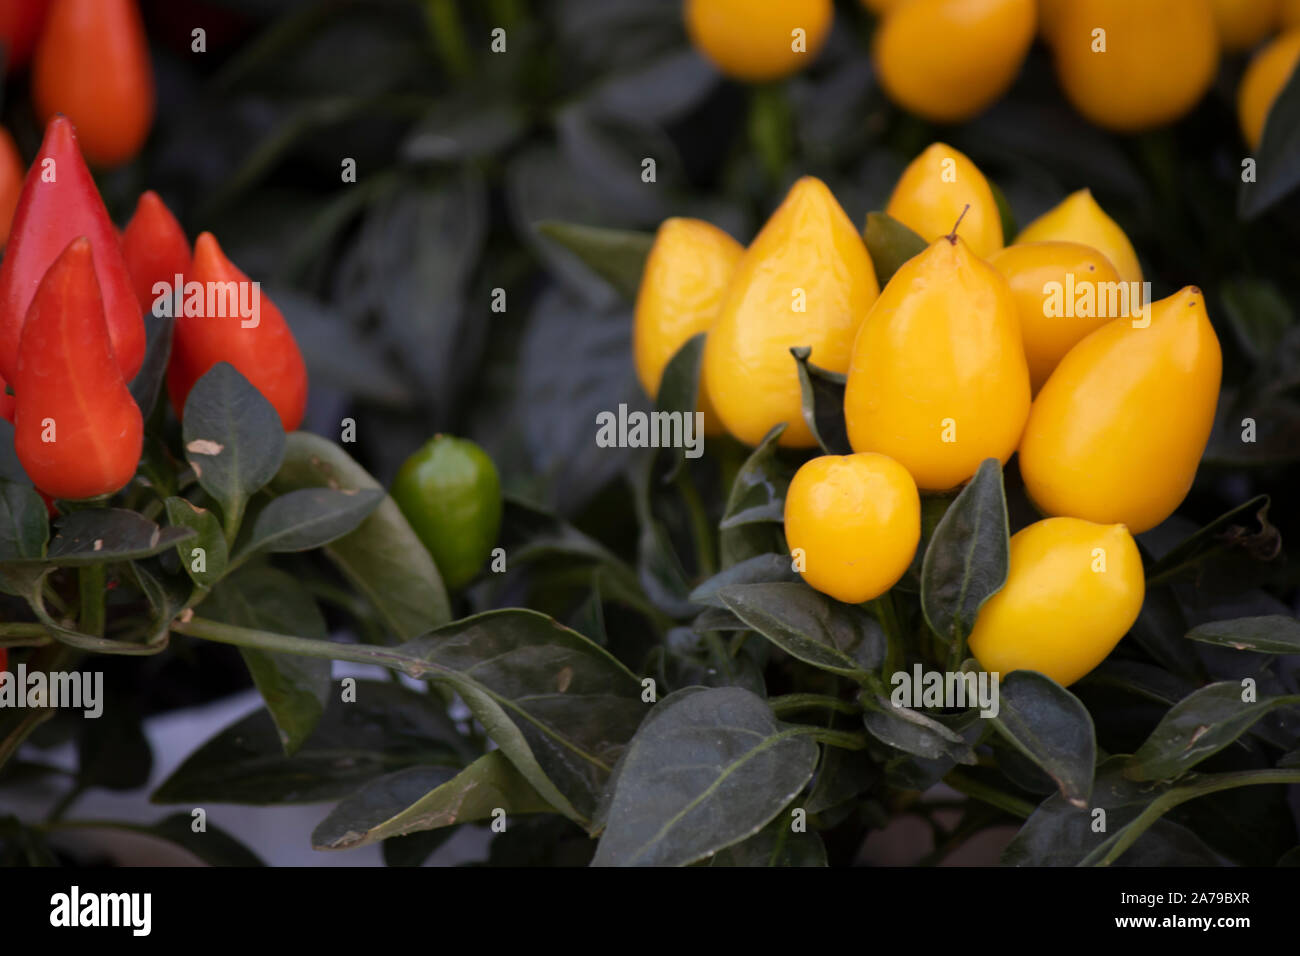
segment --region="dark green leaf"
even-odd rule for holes
[[[130,392],[144,418],[148,420],[154,408],[164,380],[171,352],[174,327],[174,319],[167,317],[161,318],[153,314],[151,309],[146,309],[143,319],[146,333],[146,350],[142,365],[130,385]]]
[[[639,681],[604,649],[546,616],[519,608],[483,613],[448,625],[396,648],[394,653],[411,661],[420,677],[447,685],[458,693],[493,740],[543,798],[577,822],[586,823],[618,754],[645,715]]]
[[[732,585],[721,590],[718,598],[740,619],[791,655],[809,664],[856,680],[878,667],[884,658],[885,638],[879,622],[863,608],[838,602],[800,582]]]
[[[538,223],[537,228],[540,233],[576,254],[581,260],[629,301],[636,301],[644,265],[654,241],[654,236],[644,233],[600,228],[554,221]]]
[[[213,587],[225,573],[228,559],[227,543],[218,518],[213,512],[197,507],[184,498],[170,497],[165,502],[166,511],[171,525],[188,528],[195,532],[196,537],[177,547],[177,552],[181,565],[197,586],[209,588]],[[195,550],[202,550],[202,570],[196,568],[200,557]]]
[[[662,866],[690,864],[758,832],[788,804],[812,776],[818,749],[802,728],[780,723],[762,699],[738,687],[685,691],[664,699],[629,744],[615,784],[606,827],[591,864],[599,866],[623,865]]]
[[[420,767],[408,768],[373,781],[339,804],[312,833],[312,844],[318,850],[352,849],[392,837],[492,818],[495,810],[505,810],[507,822],[516,815],[555,811],[544,801],[501,751],[491,751],[458,773],[448,768]]]
[[[851,453],[843,411],[844,396],[847,376],[831,372],[810,363],[811,348],[793,346],[790,350],[796,361],[800,383],[803,418],[823,451],[833,455],[842,455]]]
[[[1070,804],[1081,807],[1086,806],[1091,792],[1096,754],[1095,732],[1090,714],[1077,698],[1048,677],[1033,671],[1018,670],[1003,676],[1000,682],[1000,712],[993,720],[994,727],[1018,750],[1033,761],[1056,781],[1061,793]]]
[[[695,588],[689,596],[692,602],[716,608],[725,608],[719,592],[724,588],[748,584],[776,582],[797,582],[800,576],[793,570],[791,559],[783,555],[773,554],[762,554],[738,563],[706,580]]]
[[[245,566],[220,583],[203,605],[204,615],[231,625],[322,640],[328,635],[324,618],[310,595],[293,576],[272,567]],[[260,693],[275,720],[286,755],[292,755],[309,736],[324,712],[331,687],[331,663],[327,660],[241,647],[240,651]]]
[[[1205,623],[1192,628],[1186,635],[1191,640],[1228,647],[1239,650],[1249,650],[1274,654],[1300,654],[1300,622],[1294,618],[1280,615],[1268,615]]]
[[[1242,278],[1221,283],[1220,291],[1225,313],[1240,341],[1257,363],[1274,356],[1281,345],[1286,332],[1293,324],[1293,314],[1286,300],[1273,282],[1252,278]]]
[[[909,260],[927,248],[925,240],[909,228],[883,212],[872,212],[867,215],[865,239],[875,270],[879,286],[883,289],[899,268]]]
[[[720,528],[726,530],[745,524],[759,522],[781,522],[784,518],[784,497],[793,472],[777,455],[778,441],[786,427],[784,423],[774,427],[754,450],[739,471],[731,488]]]
[[[948,758],[964,764],[974,764],[976,759],[971,747],[961,735],[934,718],[905,706],[896,706],[887,698],[873,698],[863,694],[864,723],[868,732],[880,742],[909,754],[932,760]]]
[[[385,497],[382,491],[375,489],[344,491],[322,488],[304,488],[278,496],[258,513],[250,538],[244,549],[245,554],[261,551],[272,552],[290,552],[310,550],[329,543],[352,532],[371,514]]]
[[[0,478],[0,561],[16,561],[39,560],[43,557],[49,534],[47,508],[38,493],[30,486]]]
[[[696,412],[699,407],[699,389],[705,334],[700,333],[687,340],[669,361],[663,372],[656,401],[656,411],[684,416],[683,441],[687,433],[687,424],[690,428],[689,434],[699,443],[697,450],[702,453],[703,431],[694,427]],[[684,447],[682,452],[674,455],[674,462],[664,477],[664,482],[673,479],[677,474],[690,449]]]
[[[743,651],[733,656],[723,643],[702,632],[702,628],[672,628],[664,635],[663,646],[652,649],[645,666],[646,673],[654,676],[662,693],[693,686],[708,687],[738,686],[762,696],[766,693],[761,668],[752,654]]]
[[[1173,707],[1125,766],[1124,774],[1132,780],[1149,781],[1173,779],[1229,745],[1275,708],[1300,704],[1300,695],[1243,701],[1244,689],[1239,681],[1224,681],[1201,688],[1181,701]]]
[[[430,555],[391,498],[386,497],[353,532],[328,544],[324,552],[373,604],[398,638],[411,639],[451,620],[450,604],[440,575]],[[288,435],[283,465],[271,484],[274,490],[283,494],[299,488],[328,488],[343,491],[381,489],[380,485],[337,445],[321,437],[303,432]]]
[[[316,803],[344,798],[369,781],[405,767],[423,765],[461,767],[464,758],[462,738],[433,696],[415,691],[391,681],[357,681],[355,703],[343,703],[335,694],[315,730],[293,756],[285,756],[278,729],[267,710],[260,710],[230,725],[191,754],[150,798],[154,803],[270,805]]]
[[[1240,193],[1239,211],[1243,219],[1253,220],[1288,194],[1300,183],[1300,69],[1295,69],[1275,99],[1267,117],[1258,153],[1257,182],[1243,182]]]
[[[103,824],[110,828],[158,838],[179,846],[210,866],[242,867],[266,865],[257,855],[225,831],[205,821],[203,832],[194,831],[194,818],[189,812],[178,812],[149,825],[118,823]]]
[[[926,619],[931,628],[955,650],[963,647],[983,604],[1006,583],[1009,565],[1009,540],[1008,521],[1001,466],[996,459],[986,459],[940,520],[927,547],[922,567],[922,605]]]
[[[809,814],[816,814],[847,803],[869,788],[880,776],[879,770],[866,753],[828,746],[822,748],[822,756],[812,785],[802,805]]]
[[[161,527],[137,513],[121,509],[91,509],[72,513],[56,521],[56,532],[47,552],[48,561],[59,566],[79,566],[140,558],[162,553],[196,536],[189,528]]]
[[[1270,502],[1268,495],[1259,495],[1227,512],[1173,547],[1158,558],[1148,571],[1148,579],[1152,584],[1163,583],[1190,575],[1199,575],[1206,564],[1216,557],[1230,552],[1243,553],[1254,561],[1268,561],[1277,557],[1281,547],[1280,535],[1267,519]],[[1256,532],[1237,522],[1243,519],[1257,523],[1260,529]],[[1141,538],[1143,545],[1149,544],[1149,533]]]
[[[279,468],[285,452],[284,432],[277,411],[233,366],[223,362],[212,367],[194,386],[187,397],[183,423],[183,434],[187,460],[195,470],[199,483],[222,507],[227,528],[238,525],[249,497],[268,483]]]

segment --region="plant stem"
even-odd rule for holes
[[[78,573],[80,602],[79,609],[80,630],[84,633],[97,637],[103,637],[105,625],[105,608],[106,586],[105,566],[101,563],[82,566]]]
[[[856,732],[840,731],[808,725],[803,725],[795,729],[793,734],[810,736],[822,743],[848,750],[863,750],[866,746],[866,736],[864,732]]]
[[[715,527],[708,519],[701,499],[685,468],[680,467],[676,476],[676,483],[687,507],[695,548],[697,569],[697,573],[706,578],[714,575],[717,570],[717,562],[715,544]]]
[[[859,714],[860,708],[855,704],[832,696],[812,693],[793,693],[772,698],[768,701],[773,711],[778,717],[812,709],[824,708],[834,712],[852,715]]]
[[[0,647],[36,647],[48,645],[52,640],[40,623],[10,623],[0,625]]]
[[[1108,866],[1130,848],[1137,839],[1163,815],[1184,802],[1220,791],[1251,785],[1300,783],[1300,769],[1267,769],[1221,774],[1204,777],[1166,791],[1154,800],[1130,823],[1105,841],[1080,862],[1079,866]]]
[[[0,712],[0,769],[13,756],[38,725],[54,716],[55,710],[49,706]],[[37,650],[29,664],[29,672],[52,672],[66,669],[78,656],[75,651],[59,643],[52,643]]]
[[[958,791],[1023,819],[1027,819],[1037,809],[1026,801],[970,778],[958,771],[950,771],[942,781]]]
[[[178,633],[235,646],[254,648],[276,653],[286,653],[309,657],[377,665],[400,671],[413,677],[422,677],[427,671],[435,668],[422,666],[419,661],[384,648],[357,644],[345,644],[228,625],[208,619],[195,617],[186,622],[173,622],[171,629]]]

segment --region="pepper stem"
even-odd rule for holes
[[[970,208],[970,203],[966,204],[954,225],[951,232],[945,236],[951,244],[955,245],[957,237],[957,231],[962,221]]]

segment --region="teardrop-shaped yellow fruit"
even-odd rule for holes
[[[792,554],[802,565],[802,578],[815,589],[847,603],[858,603],[873,599],[888,590],[904,575],[913,560],[920,538],[920,500],[914,480],[900,464],[881,454],[856,454],[845,456],[823,456],[812,459],[799,468],[787,491],[784,511],[785,535]]]
[[[1110,311],[1109,304],[1118,300],[1111,290],[1119,286],[1119,276],[1107,258],[1091,247],[1071,242],[1049,241],[1012,245],[998,252],[987,261],[1007,279],[1015,298],[1032,390],[1036,394],[1061,359],[1081,339],[1117,316]]]
[[[1035,0],[908,0],[892,9],[877,29],[873,42],[874,61],[882,87],[890,98],[912,112],[933,122],[952,123],[968,120],[994,103],[1012,86],[1035,35],[1037,14]]]
[[[901,5],[906,0],[861,0],[862,5],[867,9],[876,14],[882,16],[888,14],[895,8]]]
[[[834,15],[833,0],[687,0],[684,9],[685,25],[692,44],[725,75],[741,81],[760,82],[783,78],[814,62],[829,34]]]
[[[1038,25],[1039,35],[1050,45],[1054,40],[1056,31],[1062,19],[1063,8],[1073,0],[1038,0]]]
[[[688,339],[713,327],[729,284],[745,248],[725,232],[702,220],[672,217],[661,224],[644,269],[635,309],[633,336],[635,367],[641,384],[650,398],[656,398],[665,366]],[[713,436],[721,430],[702,384],[699,393],[699,409],[705,413],[705,433]]]
[[[890,216],[907,226],[930,243],[951,232],[960,217],[958,233],[978,256],[987,257],[1003,247],[1003,237],[1000,213],[989,183],[974,163],[961,152],[941,142],[935,142],[912,161],[898,180],[885,211]]]
[[[1289,30],[1300,26],[1300,0],[1281,0],[1279,15],[1279,25],[1282,30]]]
[[[1144,601],[1145,581],[1140,553],[1129,531],[1121,524],[1101,525],[1073,518],[1050,518],[1027,526],[1010,539],[1008,581],[982,606],[967,644],[983,670],[1004,676],[1017,669],[1038,671],[1063,686],[1071,685],[1102,662],[1136,621]]]
[[[908,469],[922,491],[944,491],[969,480],[982,461],[992,456],[1005,463],[1017,446],[1030,406],[1029,380],[1013,294],[1002,275],[972,253],[963,240],[943,237],[902,266],[891,279],[864,322],[855,343],[845,397],[845,417],[849,439],[854,451],[887,454]]]
[[[1059,8],[1060,19],[1052,32],[1057,74],[1065,93],[1079,112],[1094,124],[1122,132],[1133,132],[1168,124],[1191,110],[1211,86],[1219,61],[1219,40],[1209,0],[1073,0]]]
[[[1066,515],[1103,523],[1124,522],[1136,535],[1156,526],[1173,513],[1189,491],[1212,428],[1221,380],[1221,350],[1199,289],[1190,286],[1150,305],[1149,318],[1116,318],[1081,341],[1061,361],[1034,402],[1020,447],[1019,464],[1028,494],[1040,510],[1049,515]]]
[[[1141,282],[1144,277],[1134,247],[1120,226],[1102,210],[1088,189],[1082,189],[1072,194],[1055,207],[1033,221],[1020,232],[1016,244],[1049,241],[1069,241],[1089,246],[1104,254],[1124,282]]]
[[[1284,85],[1300,63],[1300,29],[1294,29],[1274,39],[1254,56],[1244,74],[1238,92],[1238,112],[1243,135],[1253,151],[1259,148],[1267,118]]]
[[[791,347],[811,346],[810,360],[822,368],[842,373],[847,370],[855,333],[879,291],[872,263],[863,239],[824,183],[812,176],[800,179],[742,256],[705,347],[704,376],[708,396],[724,427],[742,442],[756,446],[777,423],[788,423],[779,444],[794,447],[810,447],[817,444],[802,415],[801,389]]]

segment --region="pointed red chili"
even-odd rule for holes
[[[89,240],[81,236],[71,242],[46,273],[34,297],[22,332],[16,377],[15,448],[20,463],[37,488],[53,498],[84,499],[114,492],[126,485],[135,473],[142,449],[143,418],[114,360]]]
[[[26,65],[31,56],[48,11],[49,0],[0,0],[0,40],[5,48],[5,73],[13,75]]]
[[[214,237],[205,231],[196,240],[192,265],[187,280],[184,310],[176,318],[174,343],[167,378],[169,395],[178,418],[183,415],[185,401],[193,384],[215,364],[228,361],[275,406],[286,431],[296,430],[303,418],[307,394],[307,371],[297,343],[278,308],[258,288],[255,297],[248,277],[227,259]],[[224,296],[230,282],[236,302],[256,303],[256,325],[245,326],[245,320]],[[217,309],[208,308],[218,298]],[[204,315],[194,311],[215,313]]]
[[[75,237],[85,236],[90,242],[105,315],[117,363],[125,380],[130,381],[139,369],[144,357],[145,335],[142,314],[122,254],[120,240],[80,152],[72,125],[65,117],[55,117],[47,127],[43,144],[28,172],[15,213],[9,244],[0,268],[0,375],[13,382],[22,323],[38,286],[49,267]]]
[[[155,291],[155,286],[163,282],[172,290],[178,274],[183,278],[189,270],[192,258],[190,245],[180,224],[155,191],[147,191],[140,196],[135,212],[123,233],[123,252],[138,301],[146,312],[150,311],[159,293]]]

